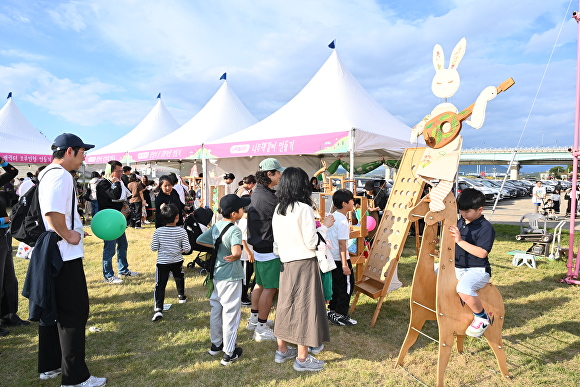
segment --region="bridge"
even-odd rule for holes
[[[516,155],[509,171],[511,179],[517,179],[522,165],[572,165],[572,158],[571,147],[539,147],[537,148],[520,148],[516,150]],[[513,156],[514,148],[474,148],[470,149],[463,149],[461,153],[460,164],[465,165],[509,165]]]

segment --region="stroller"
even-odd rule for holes
[[[185,218],[183,226],[187,233],[192,250],[184,255],[189,255],[195,252],[197,253],[195,259],[187,264],[187,268],[194,269],[196,265],[199,266],[198,274],[207,274],[208,270],[208,264],[207,262],[213,249],[208,247],[197,244],[196,240],[208,227],[214,215],[212,209],[200,207]]]
[[[543,215],[549,220],[558,220],[558,218],[556,214],[555,214],[553,201],[550,198],[543,203],[542,214]]]

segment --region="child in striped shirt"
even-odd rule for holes
[[[154,293],[154,315],[151,321],[157,321],[163,318],[163,307],[165,295],[165,291],[170,271],[172,274],[176,284],[179,302],[184,304],[187,300],[185,293],[184,274],[182,269],[183,263],[182,253],[189,252],[191,248],[187,234],[184,228],[176,226],[180,216],[178,207],[173,204],[165,204],[160,207],[158,215],[166,225],[156,229],[151,242],[151,250],[157,251],[156,278],[156,283]]]

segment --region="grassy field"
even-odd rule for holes
[[[394,368],[397,355],[406,333],[409,317],[409,297],[415,262],[414,240],[410,237],[399,266],[399,277],[405,286],[388,296],[375,327],[368,325],[377,302],[362,295],[353,317],[360,322],[356,327],[331,327],[331,341],[318,357],[327,362],[324,372],[304,374],[293,371],[291,362],[277,364],[273,361],[275,342],[255,343],[244,326],[250,310],[243,307],[243,321],[238,332],[238,344],[244,348],[243,359],[227,368],[219,365],[219,358],[209,356],[209,306],[202,283],[204,278],[191,269],[186,269],[186,289],[190,300],[185,304],[177,304],[175,285],[169,281],[166,303],[174,303],[161,322],[152,323],[155,256],[148,248],[154,228],[150,226],[142,230],[128,230],[130,269],[141,272],[140,276],[127,279],[120,285],[103,284],[101,264],[102,242],[94,237],[86,238],[85,268],[91,304],[88,327],[99,327],[101,332],[87,332],[87,361],[92,374],[109,377],[109,386],[265,386],[269,385],[292,386],[350,386],[355,385],[420,386],[408,373],[430,386],[436,385],[437,345],[421,335],[405,359],[405,369]],[[494,272],[492,280],[503,296],[506,308],[504,339],[512,380],[505,380],[498,374],[495,358],[486,343],[472,338],[466,338],[466,352],[460,355],[454,349],[446,373],[446,386],[531,386],[543,385],[577,386],[580,380],[580,288],[561,284],[559,280],[566,272],[566,263],[562,261],[540,261],[536,271],[527,267],[512,267],[508,250],[526,249],[531,243],[514,241],[517,227],[496,225],[497,240],[490,258]],[[37,371],[37,325],[33,323],[27,327],[12,328],[9,336],[0,339],[0,386],[59,386],[60,379],[40,382]],[[21,289],[29,261],[14,259]],[[423,331],[431,337],[437,337],[436,322],[427,322]],[[27,318],[28,301],[20,297],[20,317]]]

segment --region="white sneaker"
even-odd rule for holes
[[[483,318],[475,316],[474,315],[474,319],[466,331],[466,335],[473,337],[479,337],[483,335],[483,334],[490,324],[490,320],[488,319]]]
[[[258,325],[258,320],[253,320],[250,318],[247,323],[246,328],[248,330],[254,331]],[[273,328],[274,326],[274,321],[272,320],[267,320],[266,324],[269,328]]]
[[[123,282],[123,280],[119,278],[118,277],[113,275],[114,276],[105,279],[104,282],[114,284],[119,284]]]
[[[138,272],[128,271],[124,273],[119,273],[119,275],[127,277],[134,276],[138,276],[139,274]]]
[[[62,371],[61,368],[59,368],[54,370],[40,373],[40,379],[43,380],[47,380],[52,379],[60,375]]]
[[[147,224],[149,224],[152,223],[147,220],[146,220],[142,223]]]
[[[160,311],[156,311],[153,316],[152,319],[153,322],[163,319],[163,313]]]
[[[81,383],[74,385],[61,385],[61,387],[101,387],[106,385],[107,379],[105,378],[99,378],[91,375],[87,380]]]
[[[276,341],[276,338],[274,334],[272,329],[270,328],[265,324],[261,326],[258,325],[255,330],[254,332],[253,339],[258,342],[263,341]]]

